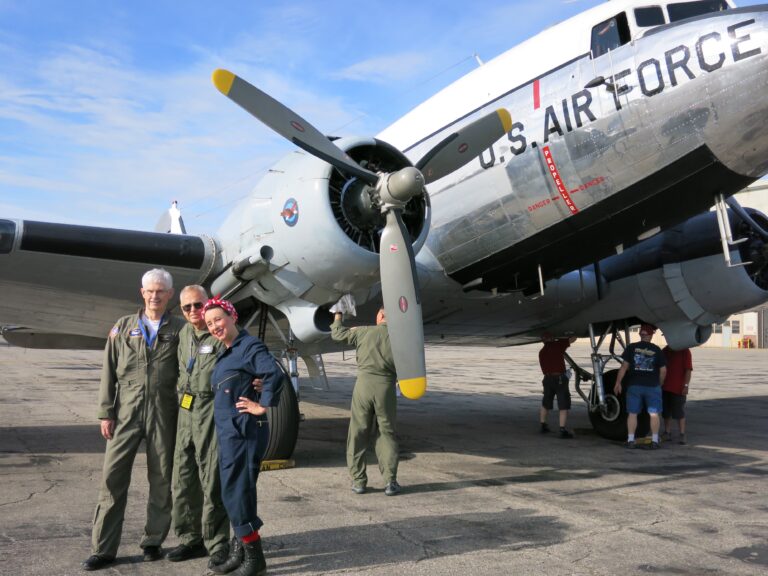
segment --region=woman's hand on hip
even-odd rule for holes
[[[235,406],[237,407],[239,413],[247,413],[258,416],[265,414],[267,412],[267,408],[262,406],[257,402],[251,400],[245,397],[241,396]]]

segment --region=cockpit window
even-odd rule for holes
[[[592,29],[591,43],[592,57],[595,58],[629,42],[631,37],[627,20],[626,14],[623,12],[599,24]]]
[[[638,27],[649,27],[661,25],[665,24],[664,15],[661,6],[650,6],[648,7],[636,8],[634,11],[635,19]]]
[[[668,4],[667,8],[670,22],[675,22],[689,18],[709,13],[728,10],[729,8],[725,0],[700,0],[696,1],[675,3]]]

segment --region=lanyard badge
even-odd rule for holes
[[[186,410],[191,411],[194,405],[195,395],[188,392],[185,392],[182,396],[180,402],[180,407]]]

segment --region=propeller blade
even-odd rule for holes
[[[505,108],[500,108],[454,132],[431,149],[415,166],[423,173],[427,185],[456,170],[469,162],[511,130],[512,126],[511,114]]]
[[[386,214],[386,224],[380,240],[380,271],[382,291],[388,331],[401,391],[408,399],[419,399],[426,392],[426,373],[422,316],[417,275],[415,271],[415,259],[411,243],[398,209],[389,209]]]
[[[379,176],[360,166],[307,121],[284,105],[233,73],[222,69],[216,69],[212,75],[212,81],[219,91],[270,128],[304,150],[343,171],[358,177],[371,185],[376,185]]]

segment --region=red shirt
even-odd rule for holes
[[[565,367],[564,354],[566,350],[570,345],[569,339],[565,338],[545,342],[543,347],[539,353],[539,361],[543,374],[561,374],[565,372]]]
[[[684,395],[685,376],[686,370],[692,370],[692,358],[690,350],[686,349],[675,351],[666,346],[663,350],[665,356],[667,369],[666,378],[663,384],[663,390],[669,392],[679,395]]]

